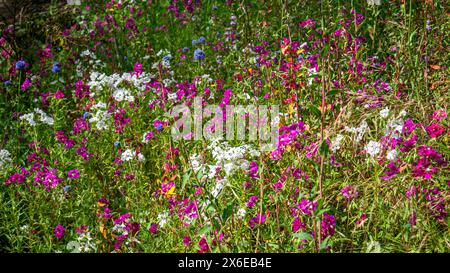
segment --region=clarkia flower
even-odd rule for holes
[[[80,176],[79,170],[75,169],[71,170],[68,173],[68,178],[73,179],[79,178]]]
[[[154,234],[156,233],[158,229],[158,225],[154,223],[152,224],[151,225],[149,229],[149,232],[153,234]]]
[[[54,230],[54,234],[57,239],[61,239],[64,235],[66,229],[61,225],[57,225]]]

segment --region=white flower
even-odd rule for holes
[[[246,214],[246,212],[245,208],[241,208],[237,211],[236,216],[239,220],[240,219],[244,218]]]
[[[27,113],[29,114],[25,114],[19,117],[21,118],[18,119],[23,120],[24,120],[28,122],[31,126],[35,126],[36,124],[35,120],[34,119],[34,113]]]
[[[1,151],[0,149],[0,169],[5,163],[10,162],[12,161],[10,157],[10,152],[7,150],[2,149]]]
[[[122,153],[121,158],[122,161],[128,161],[134,158],[135,152],[134,150],[128,149]]]
[[[211,192],[212,196],[215,198],[219,195],[223,188],[226,181],[225,179],[220,179],[222,180],[218,180],[215,186]]]
[[[331,144],[333,152],[335,152],[340,149],[340,145],[343,138],[343,135],[339,134],[338,134],[334,140],[333,140]]]
[[[370,6],[374,5],[378,5],[377,6],[381,5],[381,0],[367,0],[368,5],[372,5]]]
[[[371,140],[365,147],[365,151],[373,157],[380,153],[381,149],[381,144],[379,142],[373,141]]]
[[[390,151],[389,151],[386,156],[387,159],[391,161],[394,161],[396,159],[397,155],[397,151],[394,149]]]
[[[380,111],[380,115],[383,119],[384,118],[388,117],[389,113],[389,108],[387,107],[385,108],[384,109]]]
[[[98,110],[93,117],[89,119],[89,122],[94,123],[96,123],[96,128],[99,130],[104,130],[108,129],[109,119],[110,121],[111,115],[111,114],[106,111],[102,110]]]
[[[167,212],[162,213],[158,214],[157,218],[159,222],[158,224],[160,228],[162,228],[167,224],[169,215]]]
[[[345,129],[348,132],[355,133],[357,134],[356,141],[357,142],[361,141],[366,131],[368,131],[368,125],[366,121],[364,119],[359,126],[360,127],[350,127],[346,126]]]
[[[191,165],[193,170],[195,171],[193,172],[197,172],[201,169],[202,165],[199,160],[200,158],[201,157],[197,154],[194,154],[190,156]]]
[[[114,99],[119,102],[125,100],[129,102],[133,102],[134,100],[134,98],[128,90],[124,89],[118,89],[114,91],[113,94]]]

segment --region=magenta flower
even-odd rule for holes
[[[142,72],[142,66],[143,68],[142,64],[138,63],[137,62],[134,66],[134,72],[138,74],[141,74]]]
[[[342,196],[343,195],[347,200],[351,200],[354,199],[358,197],[358,192],[354,186],[352,185],[348,185],[341,189]]]
[[[75,169],[71,170],[68,173],[68,178],[73,179],[79,178],[80,176],[79,170]]]
[[[249,166],[249,170],[248,172],[249,176],[253,178],[257,178],[258,176],[258,164],[257,166],[256,162],[252,161]]]
[[[196,252],[201,253],[206,252],[210,250],[209,246],[205,237],[202,237],[198,244],[200,248],[201,249]]]
[[[306,226],[304,222],[301,222],[299,218],[295,218],[292,223],[292,232],[294,232],[294,233],[301,229],[305,228],[305,226]]]
[[[249,208],[253,208],[258,199],[258,197],[256,196],[252,196],[248,199],[247,203],[247,207]]]
[[[439,126],[441,125],[434,123],[432,124],[426,128],[426,130],[428,134],[431,138],[436,138],[440,136],[440,135],[444,133],[445,129]]]
[[[154,223],[152,224],[151,225],[149,229],[149,232],[153,234],[154,234],[156,233],[158,229],[158,225]]]
[[[54,234],[57,239],[61,239],[64,235],[65,230],[66,230],[63,226],[59,225],[57,225],[54,230]]]
[[[24,92],[25,91],[30,87],[31,83],[30,79],[26,78],[22,85],[21,84],[21,88]]]
[[[324,240],[326,237],[333,236],[335,232],[335,228],[336,224],[335,216],[325,213],[324,212],[323,219],[321,225],[321,235]]]
[[[187,234],[183,239],[183,243],[185,247],[188,247],[190,244],[191,240],[189,236]]]
[[[434,112],[432,116],[432,119],[439,121],[439,120],[447,118],[447,114],[446,111],[442,110],[438,110]]]
[[[258,213],[257,216],[251,219],[250,218],[249,224],[252,230],[253,229],[257,226],[256,225],[260,224],[264,224],[266,217],[266,215]]]

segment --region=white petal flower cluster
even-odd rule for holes
[[[141,153],[136,154],[136,151],[132,149],[127,149],[122,153],[121,158],[122,161],[129,161],[137,157],[137,160],[141,162],[145,161],[145,158],[143,154]]]
[[[367,153],[373,157],[380,153],[381,149],[381,144],[379,142],[371,140],[364,148]]]
[[[345,131],[356,134],[356,142],[357,142],[361,141],[364,135],[368,130],[368,125],[366,121],[364,120],[360,123],[359,127],[350,127],[346,126],[345,129]]]
[[[27,121],[31,126],[35,126],[37,124],[35,120],[35,115],[36,113],[39,117],[39,120],[43,123],[47,124],[48,125],[53,125],[54,123],[54,119],[43,111],[41,109],[35,108],[33,112],[26,114],[23,115],[18,119]]]
[[[108,129],[109,124],[111,120],[112,114],[107,111],[106,108],[106,104],[102,102],[100,102],[90,108],[93,109],[99,109],[89,120],[90,123],[96,123],[96,128],[99,130],[104,130]]]
[[[5,164],[10,162],[12,161],[10,156],[11,156],[9,151],[4,149],[3,149],[1,150],[0,151],[0,168],[2,168]]]

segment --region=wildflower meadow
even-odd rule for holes
[[[225,253],[450,252],[450,146],[449,113],[450,15],[449,2],[442,0],[326,0],[319,1],[269,0],[239,1],[235,0],[84,0],[80,1],[50,1],[39,11],[21,15],[2,13],[0,23],[0,252],[91,253],[131,253],[150,252]]]

